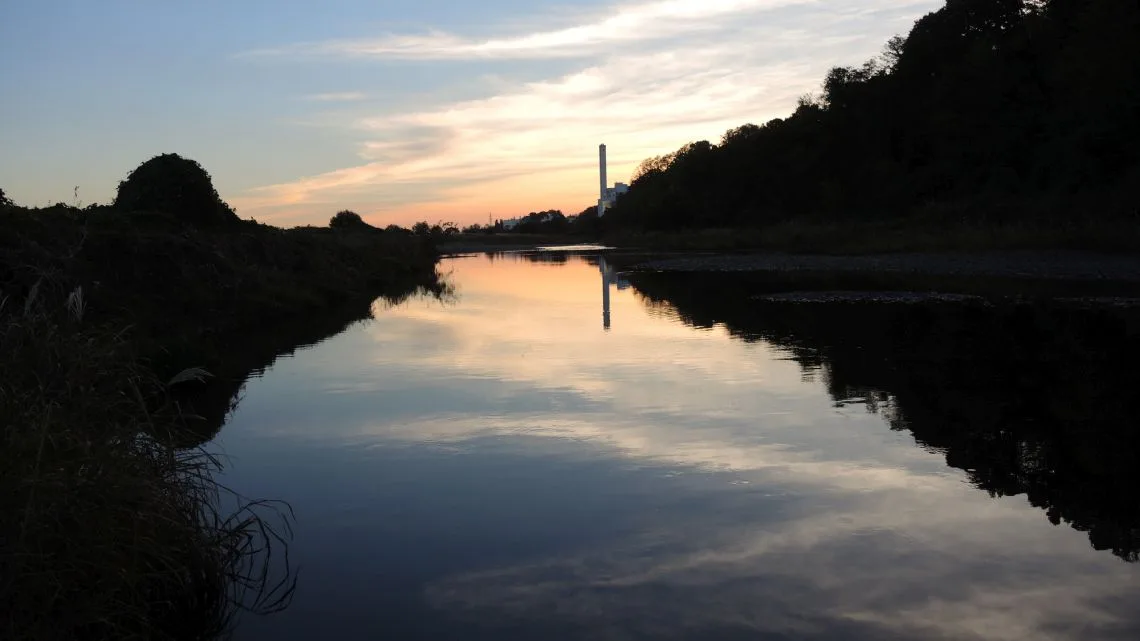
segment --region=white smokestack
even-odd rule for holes
[[[604,215],[605,209],[606,188],[608,184],[607,177],[607,169],[606,146],[604,143],[599,146],[599,161],[600,183],[600,190],[598,212],[599,216]]]

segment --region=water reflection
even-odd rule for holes
[[[610,287],[613,276],[613,271],[606,263],[604,256],[599,259],[599,270],[602,276],[603,324],[603,328],[608,330],[611,326],[610,291]]]
[[[831,330],[849,311],[830,308],[826,313],[724,302],[748,300],[749,285],[719,276],[624,275],[632,287],[607,287],[609,258],[507,254],[451,260],[458,304],[413,299],[277,364],[254,383],[216,444],[234,459],[228,482],[249,494],[284,498],[298,511],[293,555],[303,570],[293,607],[281,616],[246,620],[240,639],[375,638],[424,639],[803,639],[1125,639],[1139,636],[1140,567],[1090,549],[1086,533],[1046,523],[1039,509],[1013,497],[996,500],[972,485],[978,465],[947,467],[946,432],[962,427],[971,452],[1007,462],[1010,453],[994,433],[967,423],[985,412],[962,412],[959,401],[983,394],[977,387],[1021,370],[1006,364],[987,373],[988,361],[963,347],[977,335],[1004,328],[995,322],[969,329],[935,318],[863,317],[851,311],[851,330]],[[1035,478],[1072,503],[1093,479],[1042,470]],[[610,298],[611,328],[597,327],[599,276]],[[1011,423],[1028,403],[1012,402],[987,424]],[[1087,359],[1074,361],[1094,388],[1104,371]],[[932,353],[953,375],[907,361]],[[949,383],[929,418],[914,411]],[[936,353],[912,347],[927,341],[948,343]],[[1032,467],[996,468],[1015,478]],[[1135,453],[1122,433],[1114,446]],[[923,434],[918,420],[940,426]],[[1008,331],[985,340],[1010,341]]]
[[[1072,304],[989,303],[867,304],[852,302],[800,304],[747,296],[748,277],[710,279],[696,275],[635,274],[634,285],[650,305],[668,304],[686,322],[700,327],[720,323],[745,341],[761,340],[783,347],[808,375],[818,376],[836,403],[858,402],[885,418],[893,430],[909,430],[919,443],[944,453],[948,464],[966,471],[971,483],[993,496],[1027,495],[1032,505],[1045,509],[1048,519],[1088,533],[1092,546],[1133,562],[1140,558],[1140,430],[1133,400],[1135,369],[1140,353],[1140,313],[1134,308],[1088,308]]]
[[[448,300],[454,296],[451,284],[437,273],[395,283],[377,299],[363,298],[325,309],[321,314],[286,319],[263,331],[247,333],[216,342],[230,345],[217,363],[202,363],[212,375],[199,383],[184,383],[174,390],[187,415],[197,418],[187,422],[188,430],[178,436],[184,448],[196,447],[214,438],[237,406],[248,381],[258,377],[279,358],[293,355],[296,351],[316,344],[372,317],[377,308],[384,309],[399,305],[412,297],[427,296],[440,300]]]

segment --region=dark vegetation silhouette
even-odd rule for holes
[[[359,214],[350,210],[343,210],[336,213],[330,220],[329,226],[334,229],[363,231],[364,230],[373,230],[377,229],[364,221]]]
[[[971,483],[994,497],[1025,495],[1054,525],[1063,523],[1088,534],[1091,545],[1133,563],[1140,558],[1140,428],[1133,400],[1136,362],[1140,359],[1140,311],[1134,308],[1084,306],[1045,301],[942,303],[783,302],[762,296],[767,292],[787,291],[789,283],[771,276],[634,273],[628,279],[649,308],[696,327],[724,326],[735,338],[749,342],[763,341],[781,348],[811,376],[822,382],[837,404],[860,404],[883,417],[891,429],[909,431],[920,445],[942,453],[948,465],[964,470]],[[794,288],[834,290],[837,283],[806,275]]]
[[[454,222],[445,222],[441,221],[434,224],[431,224],[426,221],[419,221],[411,226],[410,233],[421,237],[433,239],[435,241],[440,241],[450,236],[460,233],[459,227]]]
[[[595,207],[589,207],[578,214],[567,216],[560,210],[554,209],[528,213],[520,218],[514,226],[508,227],[503,220],[497,220],[486,225],[474,224],[465,227],[461,230],[464,235],[463,242],[474,242],[474,247],[478,247],[481,241],[492,245],[530,242],[536,244],[548,243],[557,244],[580,242],[593,242],[601,239],[603,228]]]
[[[570,217],[569,222],[569,232],[574,235],[591,238],[596,238],[600,237],[604,230],[602,223],[602,218],[598,216],[597,206],[591,206],[586,208],[577,214]]]
[[[603,218],[607,230],[671,231],[710,228],[757,228],[805,221],[843,225],[849,232],[861,225],[900,222],[916,227],[952,224],[1078,226],[1101,220],[1118,230],[1135,228],[1140,212],[1135,186],[1140,183],[1140,5],[1133,0],[949,0],[944,7],[919,19],[907,36],[890,39],[881,56],[856,67],[835,67],[827,74],[820,97],[803,97],[793,115],[759,125],[747,124],[728,131],[718,143],[692,142],[670,154],[644,161],[633,177],[630,189]]]
[[[119,184],[114,204],[115,209],[126,212],[149,211],[174,215],[181,221],[201,227],[231,225],[239,221],[237,215],[220,197],[213,186],[211,176],[198,163],[175,154],[163,154],[146,161],[133,171]]]
[[[215,433],[237,401],[245,376],[299,345],[325,337],[368,315],[377,296],[394,302],[417,291],[446,292],[435,271],[437,253],[430,238],[320,227],[281,229],[239,218],[217,195],[206,172],[196,163],[168,153],[144,163],[122,182],[114,205],[23,207],[0,200],[0,466],[0,637],[7,639],[206,639],[225,631],[240,610],[273,611],[287,605],[294,585],[282,549],[290,534],[289,506],[233,496],[214,479],[221,462],[200,446]]]
[[[567,218],[560,210],[547,210],[538,212],[532,212],[521,218],[512,231],[519,233],[541,234],[546,233],[563,233],[569,230]]]
[[[177,388],[203,374],[191,369],[165,381],[146,368],[123,332],[86,325],[83,295],[78,290],[64,301],[40,294],[0,306],[0,424],[3,428],[0,461],[0,606],[5,614],[0,626],[4,639],[210,639],[224,632],[241,609],[268,613],[288,604],[294,585],[287,559],[278,553],[288,539],[290,516],[286,505],[248,500],[227,491],[213,479],[218,464],[206,451],[171,446],[191,418],[172,397]],[[273,570],[274,580],[262,576],[262,570]]]

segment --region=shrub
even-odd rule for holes
[[[128,175],[119,185],[114,205],[117,209],[132,211],[148,210],[172,214],[182,221],[197,226],[217,226],[239,222],[237,215],[219,196],[213,185],[209,173],[196,162],[174,154],[163,154],[146,161]]]
[[[356,213],[350,210],[342,210],[333,216],[330,221],[329,226],[334,229],[353,230],[358,230],[375,229],[367,223]]]

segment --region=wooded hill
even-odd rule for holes
[[[635,174],[630,191],[607,214],[607,227],[649,230],[762,226],[798,219],[851,223],[909,219],[919,224],[948,222],[993,223],[1136,219],[1140,211],[1135,185],[1140,185],[1140,4],[1134,0],[949,0],[946,6],[919,19],[908,36],[890,39],[882,55],[859,66],[834,68],[827,74],[819,97],[804,96],[792,115],[758,126],[750,124],[728,131],[717,145],[706,141],[688,144],[672,154],[646,160]]]

